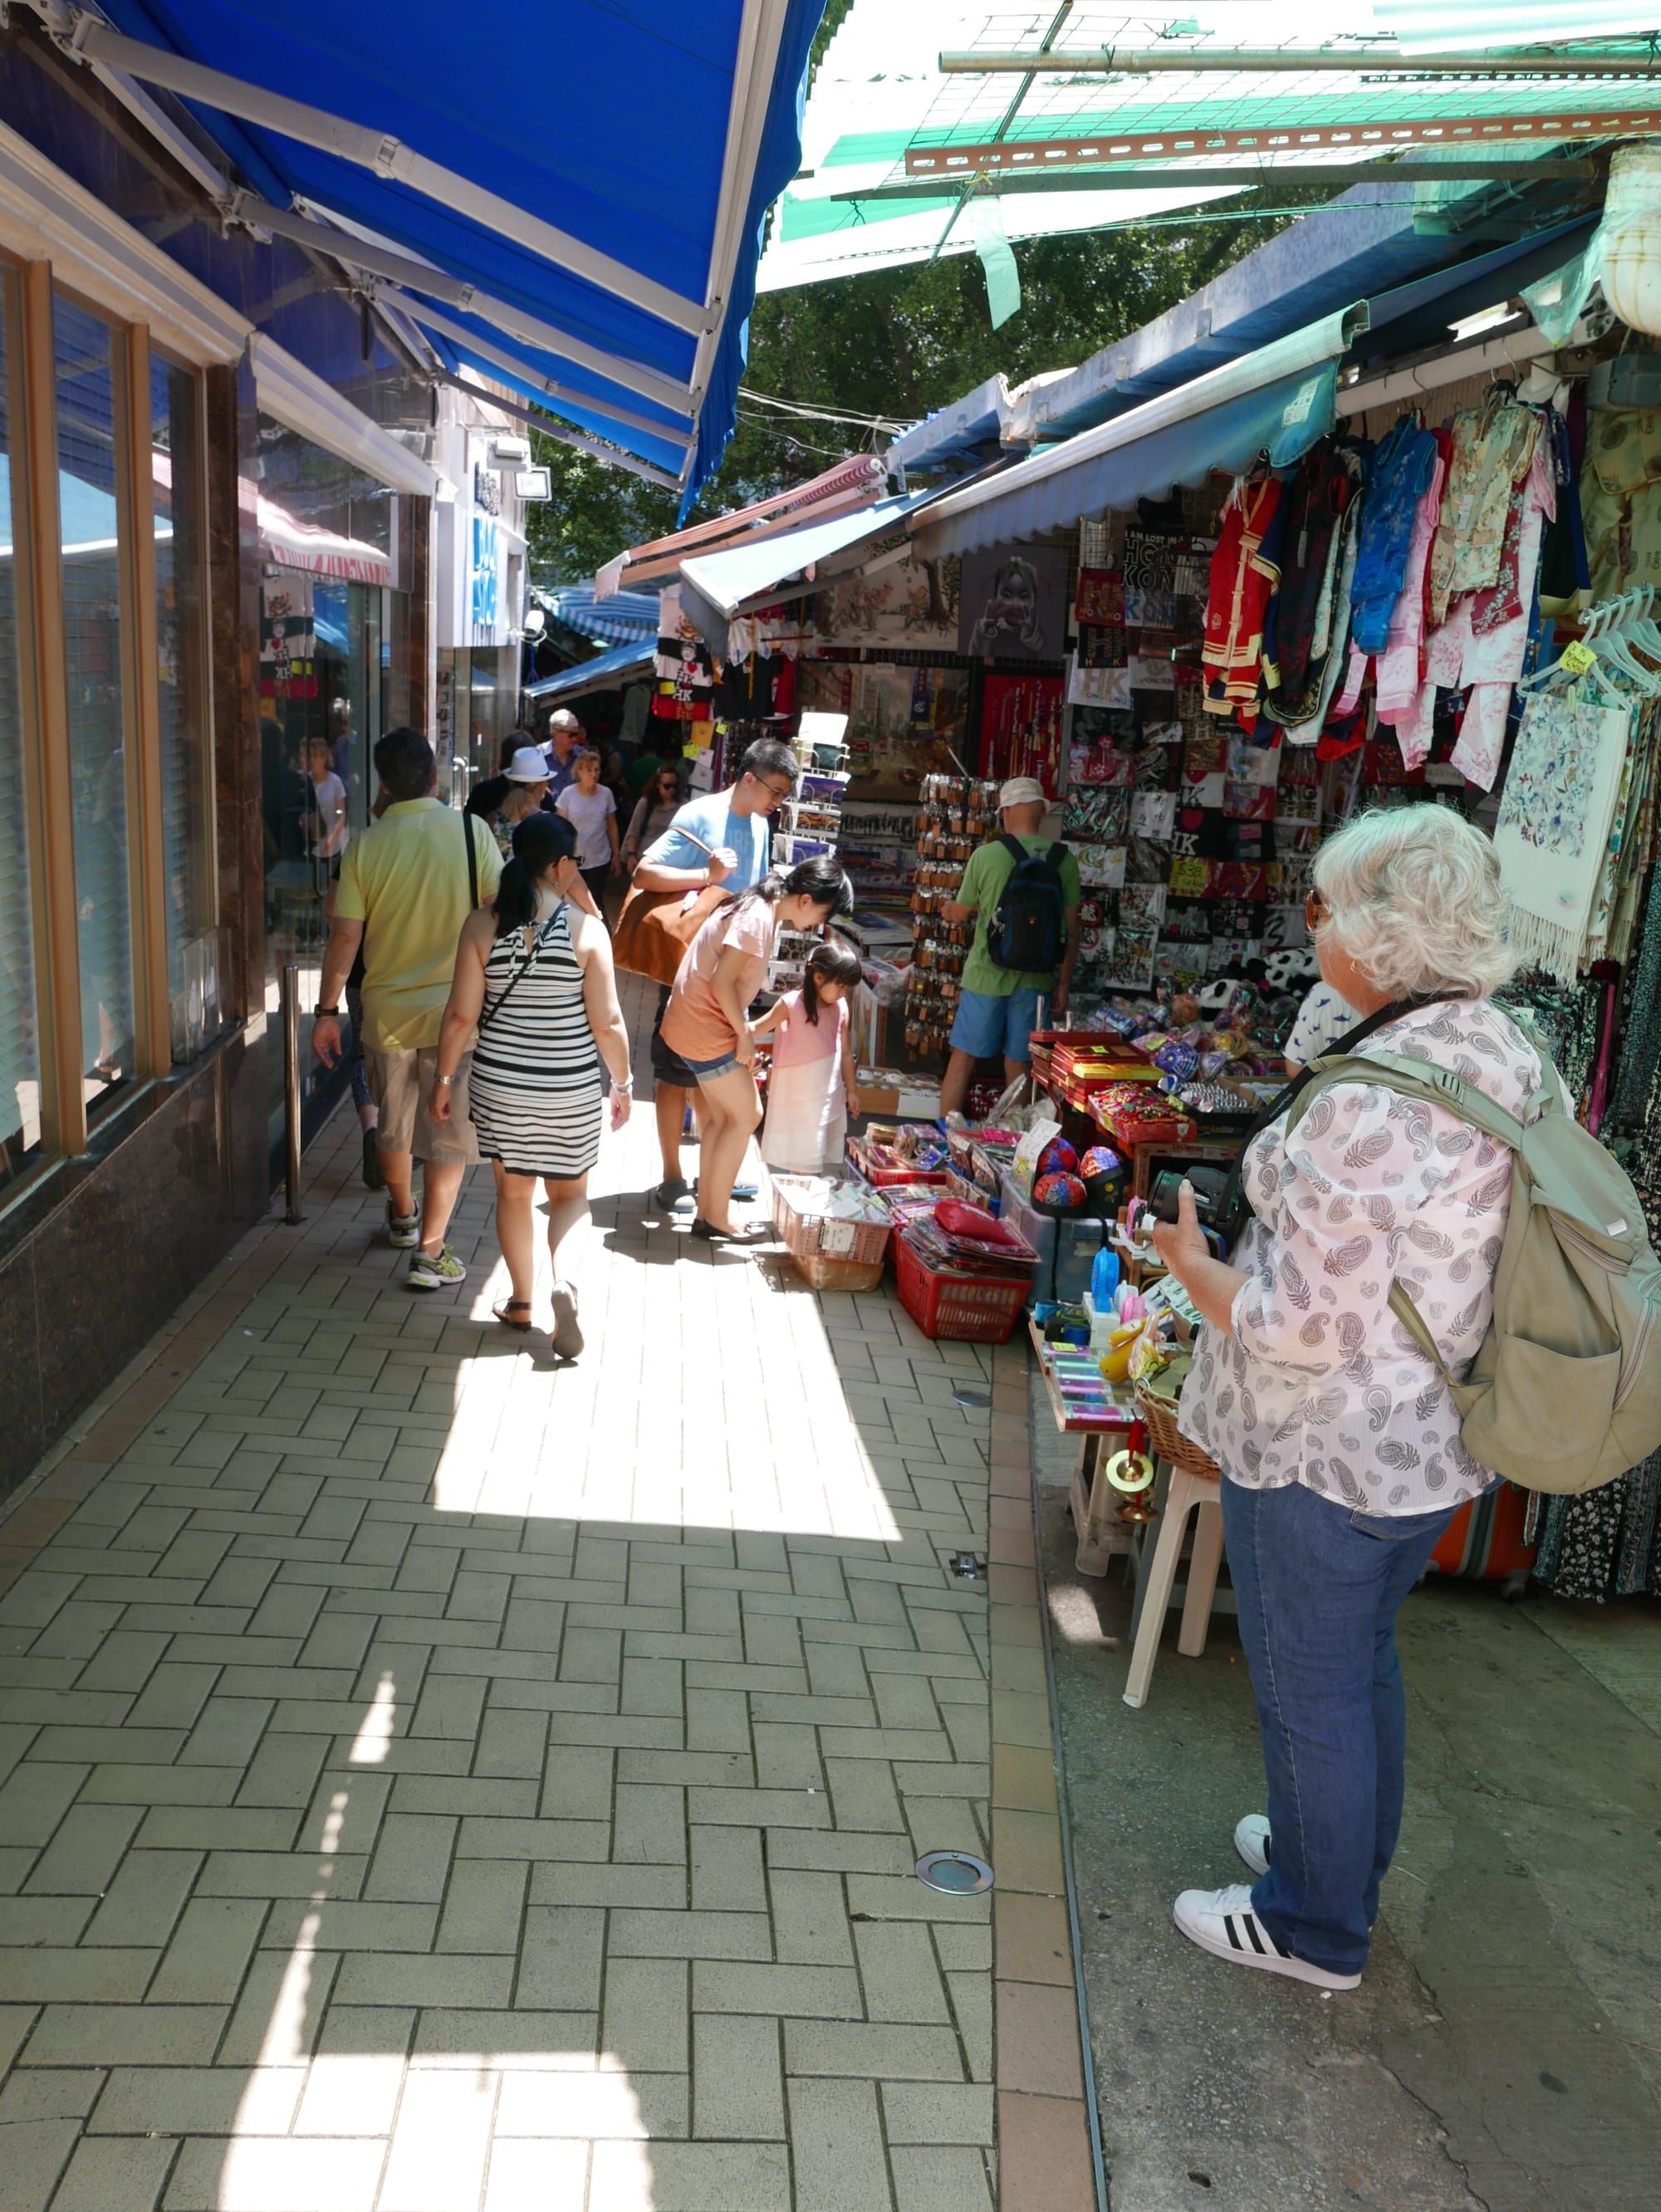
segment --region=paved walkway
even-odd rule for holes
[[[255,1231],[0,1529],[0,2212],[973,2212],[995,2200],[991,1930],[988,1899],[936,1898],[912,1874],[924,1848],[992,1853],[989,1651],[1000,1649],[999,1916],[1008,1915],[1005,2134],[1025,2177],[1004,2205],[1082,2206],[1079,2087],[1030,1556],[1021,1358],[925,1341],[889,1297],[817,1298],[779,1260],[699,1249],[643,1210],[656,1159],[648,1109],[603,1156],[583,1295],[591,1352],[570,1370],[495,1327],[488,1181],[473,1177],[455,1240],[475,1269],[463,1292],[411,1297],[357,1176],[357,1129],[345,1114],[307,1159],[306,1224]],[[991,1588],[952,1571],[952,1553],[988,1554],[989,1465],[1002,1523]]]

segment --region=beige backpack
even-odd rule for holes
[[[1513,1159],[1509,1218],[1496,1273],[1490,1327],[1464,1382],[1455,1381],[1408,1292],[1393,1284],[1389,1304],[1404,1328],[1443,1376],[1460,1414],[1462,1443],[1476,1462],[1532,1491],[1574,1495],[1616,1480],[1661,1447],[1661,1266],[1649,1243],[1639,1196],[1612,1155],[1577,1121],[1562,1079],[1543,1054],[1548,1080],[1537,1112],[1525,1125],[1503,1111],[1477,1087],[1448,1071],[1391,1054],[1370,1053],[1314,1060],[1309,1080],[1288,1109],[1288,1133],[1320,1092],[1337,1082],[1370,1082],[1443,1108],[1509,1149]]]

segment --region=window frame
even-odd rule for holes
[[[173,1060],[151,442],[151,362],[154,356],[192,379],[199,605],[195,694],[203,718],[193,805],[201,809],[203,880],[199,888],[203,928],[218,928],[217,743],[212,662],[212,565],[207,556],[209,502],[206,384],[201,363],[143,321],[132,322],[64,276],[50,257],[21,257],[0,246],[0,300],[10,321],[8,364],[25,844],[29,879],[40,1100],[40,1145],[0,1198],[0,1218],[55,1167],[87,1152],[90,1133],[149,1087],[180,1073]],[[55,305],[59,297],[96,318],[112,331],[129,933],[132,970],[134,1074],[89,1107],[84,1084],[61,520],[59,515]]]

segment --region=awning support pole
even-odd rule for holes
[[[76,15],[67,50],[346,161],[423,195],[690,335],[698,336],[708,327],[708,310],[416,151],[391,135],[359,125],[164,50],[121,35],[88,15]]]

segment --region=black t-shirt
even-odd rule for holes
[[[510,788],[510,780],[506,775],[498,775],[476,784],[470,792],[465,807],[465,813],[486,818],[500,808]]]

